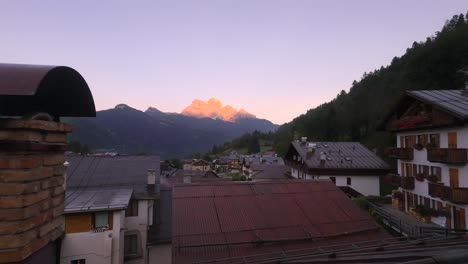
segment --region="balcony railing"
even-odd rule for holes
[[[413,152],[414,152],[413,148],[397,148],[393,147],[391,148],[387,148],[385,152],[386,155],[390,158],[400,159],[405,160],[412,160],[413,158]]]
[[[439,183],[435,183],[429,182],[429,195],[440,198],[441,199],[449,201],[453,203],[464,204],[468,204],[468,188],[452,188],[448,186],[443,185]]]
[[[427,153],[427,157],[428,161],[433,162],[445,163],[454,164],[464,164],[468,163],[468,160],[467,149],[449,148],[431,148],[433,149],[428,149]]]
[[[414,189],[415,183],[415,178],[413,177],[401,177],[401,185],[400,185],[403,189],[412,190]]]

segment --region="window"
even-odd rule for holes
[[[125,214],[127,216],[125,217],[138,216],[138,201],[133,199],[131,199],[129,203],[128,207]]]
[[[138,257],[141,255],[140,248],[139,235],[138,231],[127,231],[124,237],[124,255],[126,259]]]
[[[330,177],[330,179],[335,185],[336,183],[336,177]]]
[[[109,227],[108,222],[108,212],[95,212],[94,215],[94,227],[96,228],[105,227]]]
[[[438,134],[430,134],[429,136],[430,142],[429,142],[430,144],[429,145],[434,148],[439,148],[440,146],[440,135]]]
[[[347,185],[351,185],[351,177],[347,177]]]
[[[433,175],[437,176],[437,180],[440,181],[441,181],[441,169],[440,167],[432,166],[430,168],[430,174]]]
[[[84,259],[79,259],[75,260],[71,260],[70,264],[86,264],[86,260]]]

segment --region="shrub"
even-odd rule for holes
[[[365,210],[368,210],[368,203],[367,198],[363,196],[358,196],[360,197],[353,198],[353,202],[354,201],[356,205]]]
[[[241,175],[239,179],[241,181],[246,181],[246,179],[247,179],[245,175]]]

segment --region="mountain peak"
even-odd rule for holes
[[[145,111],[148,112],[152,112],[161,113],[163,112],[158,109],[154,107],[147,107],[149,108]]]
[[[118,104],[113,108],[118,109],[128,109],[132,108],[127,105],[122,103],[120,104]]]
[[[193,100],[191,105],[187,106],[182,112],[183,115],[198,117],[208,117],[214,119],[220,119],[232,122],[239,118],[255,118],[255,116],[242,109],[238,111],[230,105],[223,106],[222,102],[216,98],[210,98],[207,102],[197,99]]]

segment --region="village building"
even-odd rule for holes
[[[419,91],[408,91],[398,104],[385,119],[383,126],[389,131],[396,133],[396,147],[387,149],[387,156],[397,159],[397,169],[403,194],[404,211],[411,212],[421,206],[432,210],[431,221],[441,226],[459,229],[467,228],[468,198],[468,159],[467,155],[468,143],[468,90],[421,90]]]
[[[148,263],[149,247],[148,231],[153,224],[154,205],[159,198],[159,174],[160,162],[158,156],[84,156],[72,155],[67,157],[66,191],[65,208],[65,235],[62,243],[61,256],[61,263],[101,263],[116,264],[127,263],[131,264]]]
[[[211,170],[211,163],[207,161],[200,159],[196,159],[190,162],[184,162],[183,167],[184,170],[199,171],[207,171]]]
[[[227,182],[174,185],[172,199],[172,245],[173,263],[177,264],[219,260],[222,263],[242,263],[255,258],[246,256],[275,253],[268,257],[282,256],[285,251],[307,249],[325,246],[349,244],[372,240],[380,240],[390,238],[389,234],[376,224],[374,220],[364,211],[358,207],[338,188],[328,180],[288,180],[269,182],[247,182],[241,183]],[[239,258],[233,262],[221,260],[230,258]]]
[[[253,164],[243,170],[245,176],[250,180],[254,181],[277,180],[284,180],[290,178],[291,172],[290,168],[286,165],[274,164]]]
[[[286,164],[291,167],[291,177],[298,179],[329,179],[338,186],[349,188],[358,193],[366,196],[371,195],[380,195],[380,177],[386,175],[390,170],[389,166],[380,158],[374,153],[358,142],[309,142],[306,138],[302,138],[301,141],[293,141],[290,146],[285,158]]]
[[[220,173],[227,172],[229,169],[228,158],[226,157],[219,157],[221,158],[217,158],[214,162],[214,167],[216,172]]]

